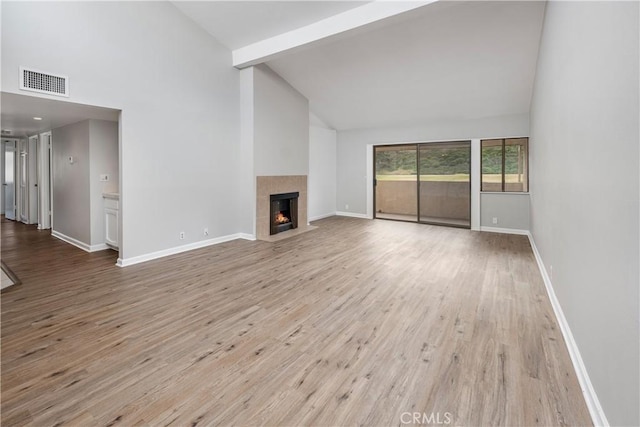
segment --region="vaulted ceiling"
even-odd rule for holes
[[[326,18],[367,3],[360,1],[174,1],[174,5],[198,24],[221,43],[232,50],[293,30],[300,28]]]
[[[265,58],[264,62],[308,98],[312,112],[328,125],[338,130],[412,125],[440,120],[471,120],[485,117],[528,113],[531,97],[545,5],[544,1],[468,1],[425,0],[418,2],[391,2],[405,5],[406,11],[381,18],[336,36],[319,39]],[[326,21],[346,15],[370,15],[373,2],[353,1],[292,1],[213,1],[175,2],[175,7],[234,52],[286,34],[294,39],[308,28],[335,24]],[[72,105],[68,111],[44,102],[36,107],[4,95],[2,101],[2,126],[11,128],[20,135],[52,125],[66,124],[79,118],[101,118],[112,113],[79,110]],[[36,109],[45,110],[41,115],[56,118],[54,123],[34,122]],[[12,111],[11,102],[28,112]]]
[[[530,103],[545,5],[543,1],[436,1],[404,13],[346,33],[340,37],[317,41],[266,60],[266,64],[310,100],[310,109],[330,126],[338,130],[409,125],[427,121],[476,119],[484,117],[528,113]],[[329,17],[364,9],[366,2],[296,1],[266,2],[176,2],[175,6],[232,50],[311,25]]]

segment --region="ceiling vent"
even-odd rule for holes
[[[68,81],[68,77],[46,73],[23,67],[20,67],[20,89],[53,95],[69,97],[68,91],[69,87]]]

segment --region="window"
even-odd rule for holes
[[[481,169],[482,173],[481,182],[481,190],[487,192],[528,192],[528,138],[510,138],[506,139],[481,140]]]

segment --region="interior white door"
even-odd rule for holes
[[[3,141],[4,151],[4,157],[5,161],[4,170],[3,185],[5,189],[5,216],[7,219],[16,220],[16,215],[15,186],[16,159],[15,155],[16,151],[16,146],[14,141]]]
[[[47,132],[40,135],[38,146],[38,167],[39,171],[38,176],[38,192],[39,196],[38,211],[38,223],[40,229],[51,229],[51,184],[50,159],[51,133]]]
[[[38,136],[36,135],[29,138],[28,143],[28,201],[28,223],[33,224],[38,223],[38,207],[39,203],[38,192],[38,155],[37,150],[38,140]]]
[[[49,164],[48,172],[49,176],[48,187],[48,192],[49,224],[49,228],[53,229],[54,216],[53,201],[53,197],[54,181],[53,176],[54,172],[53,153],[53,143],[52,136],[49,132],[48,166]]]
[[[20,220],[23,222],[28,223],[29,204],[28,179],[28,162],[27,141],[20,141],[20,149],[19,182],[19,204],[20,208],[19,210]]]

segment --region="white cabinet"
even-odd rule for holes
[[[119,233],[118,226],[119,228],[119,201],[116,194],[104,194],[104,201],[105,223],[105,243],[111,247],[118,249],[119,247],[119,243],[118,239]]]

